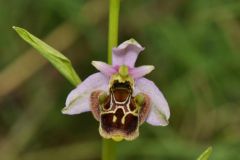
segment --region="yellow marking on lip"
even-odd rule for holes
[[[117,120],[117,118],[114,114],[113,118],[113,122],[114,124]]]
[[[124,115],[121,120],[121,123],[124,124],[125,124],[125,118],[127,114],[124,114]]]
[[[123,140],[123,136],[119,135],[116,135],[112,136],[112,138],[113,140],[118,142]]]

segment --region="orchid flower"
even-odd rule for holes
[[[123,139],[128,140],[132,140],[139,136],[139,126],[145,122],[155,126],[164,126],[168,125],[168,121],[170,114],[168,103],[161,92],[153,82],[143,77],[154,69],[154,66],[148,65],[137,67],[135,65],[136,60],[140,52],[145,49],[137,42],[133,39],[129,40],[124,42],[117,47],[112,49],[112,65],[107,64],[99,61],[93,61],[92,64],[96,69],[100,71],[89,76],[80,84],[75,89],[71,91],[67,98],[65,108],[63,108],[62,113],[70,115],[79,114],[85,112],[91,111],[94,117],[99,123],[99,131],[101,136],[107,139],[111,138],[114,140],[119,141]]]

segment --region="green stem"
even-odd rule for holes
[[[118,30],[119,16],[120,4],[120,0],[110,0],[109,11],[109,21],[108,42],[108,63],[111,64],[112,62],[112,48],[117,46],[118,42]]]
[[[110,139],[111,140],[105,139],[103,139],[102,142],[102,160],[115,160],[116,158],[116,143],[118,143],[114,141]]]
[[[120,0],[110,0],[109,5],[109,22],[108,41],[108,63],[111,64],[112,64],[112,48],[117,46],[118,42],[118,30],[119,16],[120,4]],[[115,160],[116,158],[116,142],[115,142],[112,140],[103,139],[102,142],[102,160]]]

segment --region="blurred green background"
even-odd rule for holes
[[[169,102],[171,112],[170,125],[166,127],[155,127],[145,124],[140,128],[140,137],[132,142],[120,142],[118,146],[118,159],[128,160],[132,159],[149,160],[189,160],[196,159],[201,152],[211,145],[213,146],[212,160],[235,160],[240,159],[240,23],[240,0],[122,0],[121,5],[120,18],[119,43],[133,37],[146,48],[137,61],[137,65],[148,64],[153,64],[157,68],[147,77],[155,82],[159,86]],[[107,60],[108,0],[41,0],[37,1],[29,0],[0,0],[0,6],[0,160],[71,160],[100,159],[101,153],[101,138],[98,132],[98,123],[89,112],[75,116],[62,115],[61,110],[64,106],[66,97],[73,88],[49,63],[38,54],[15,33],[11,27],[14,25],[23,27],[59,50],[71,59],[75,68],[82,79],[97,71],[91,65],[91,60]]]

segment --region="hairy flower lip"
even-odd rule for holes
[[[170,116],[170,112],[168,104],[164,96],[155,84],[155,83],[143,77],[148,74],[156,68],[150,65],[135,67],[135,63],[140,52],[144,50],[144,48],[138,42],[133,39],[124,42],[117,47],[113,48],[112,65],[99,61],[92,61],[92,65],[101,72],[99,72],[91,75],[87,78],[72,91],[68,96],[66,102],[66,107],[62,110],[63,114],[70,114],[68,115],[78,114],[89,111],[91,111],[91,106],[93,107],[92,111],[96,119],[99,120],[99,115],[101,111],[98,109],[99,105],[98,102],[97,95],[93,95],[91,98],[92,93],[99,91],[109,93],[109,89],[111,88],[113,82],[116,78],[121,82],[127,81],[131,82],[133,91],[132,96],[136,96],[138,94],[145,94],[148,98],[147,109],[149,106],[149,111],[146,116],[146,114],[140,114],[139,116],[145,117],[144,120],[148,123],[155,126],[165,126],[169,124],[168,120]],[[119,133],[124,139],[128,140],[132,140],[138,136],[138,133],[136,133],[137,136],[129,137],[120,133]],[[108,135],[107,133],[102,135],[105,131],[99,133],[105,138],[114,138],[114,135]],[[143,121],[140,122],[139,125],[143,123]]]
[[[128,140],[129,141],[133,140],[139,136],[139,130],[136,130],[136,132],[134,134],[128,135],[122,132],[117,131],[115,132],[110,133],[110,134],[103,130],[101,129],[103,128],[99,127],[99,132],[101,136],[107,139],[112,139],[116,141]]]

